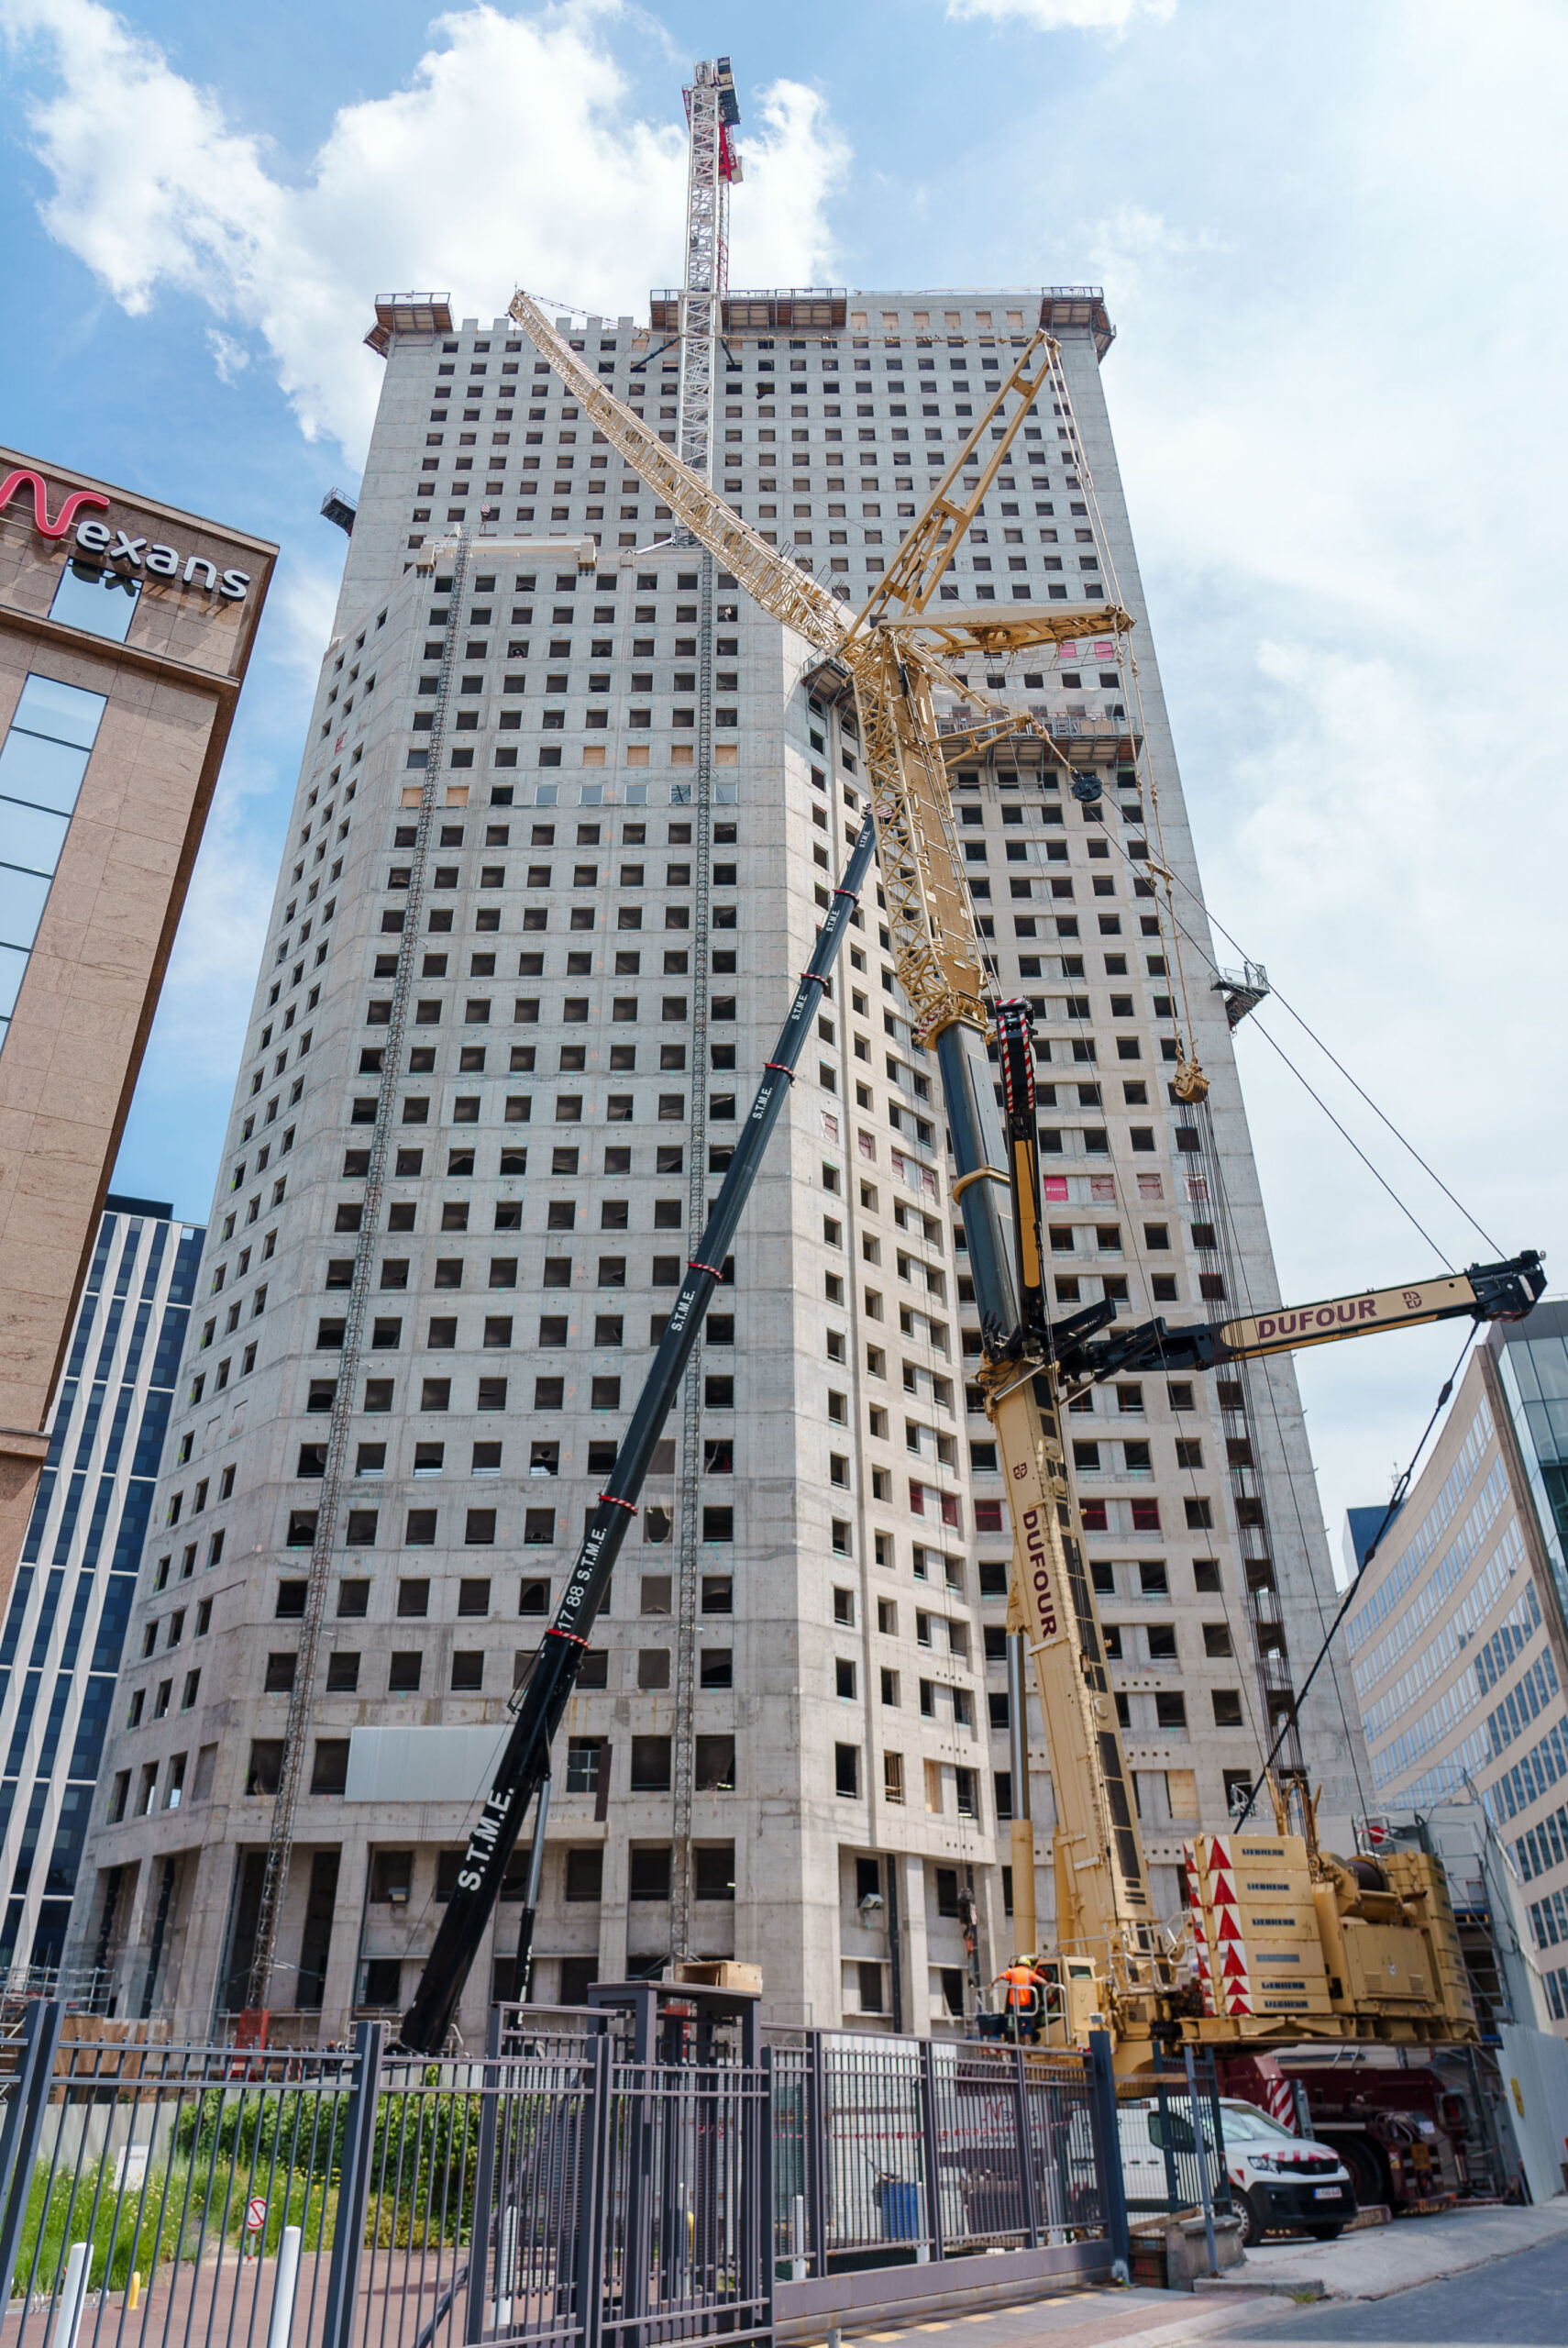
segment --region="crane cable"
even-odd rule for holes
[[[1128,642],[1125,663],[1132,679],[1137,731],[1133,750],[1134,776],[1146,777],[1148,800],[1173,941],[1184,936],[1218,976],[1220,968],[1201,943],[1176,917],[1172,889],[1178,885],[1196,903],[1207,922],[1246,960],[1246,950],[1186,880],[1174,870],[1165,849],[1157,786],[1147,753],[1148,732],[1143,711],[1141,679],[1135,650]],[[1270,995],[1296,1023],[1496,1255],[1503,1252],[1496,1242],[1284,994],[1271,985]],[[1116,604],[1124,606],[1113,554],[1099,507],[1092,472],[1080,456],[1077,468]],[[1268,1031],[1260,1027],[1269,1043],[1348,1142],[1352,1138]],[[1053,383],[1077,443],[1077,427],[1058,353],[1053,368]],[[1183,959],[1177,943],[1172,954],[1188,1038],[1194,1032]],[[1430,1245],[1437,1245],[1353,1140],[1351,1146]],[[1446,1264],[1450,1261],[1441,1247],[1437,1251]],[[1162,902],[1156,891],[1156,911]]]
[[[1268,997],[1279,1003],[1374,1113],[1462,1215],[1496,1254],[1501,1255],[1500,1246],[1491,1235],[1353,1076],[1291,1002],[1271,983]],[[1245,949],[1185,880],[1179,883],[1199,906],[1207,921],[1246,959]]]
[[[1265,1393],[1303,1556],[1310,1554],[1296,1471],[1290,1458],[1270,1363],[1264,1358],[1236,1364],[1247,1393],[1253,1391],[1253,1370],[1257,1372]],[[1231,1255],[1240,1277],[1244,1301],[1250,1312],[1254,1309],[1244,1253],[1234,1242],[1234,1224],[1222,1163],[1216,1149],[1212,1154],[1212,1169],[1219,1198],[1220,1218],[1232,1238]],[[1331,1678],[1353,1775],[1364,1811],[1367,1802],[1357,1750],[1364,1742],[1351,1726],[1342,1681],[1336,1673]],[[1324,1623],[1323,1600],[1318,1575],[1308,1577],[1321,1631]],[[1287,1733],[1292,1718],[1298,1727],[1298,1707],[1293,1700],[1291,1711],[1281,1729],[1281,1735]],[[1321,1501],[1313,1479],[1313,1492],[1320,1512]],[[1331,1630],[1324,1633],[1325,1645],[1332,1635]]]
[[[1235,1823],[1238,1830],[1244,1824],[1289,1728],[1298,1721],[1302,1705],[1357,1592],[1386,1532],[1407,1497],[1418,1464],[1441,1412],[1446,1408],[1476,1332],[1474,1325],[1467,1332],[1454,1368],[1440,1390],[1432,1412],[1408,1465],[1397,1481],[1377,1531],[1364,1554],[1298,1693],[1293,1695],[1290,1711],[1264,1762],[1264,1768]]]
[[[1159,888],[1154,889],[1154,901],[1163,937],[1167,920],[1171,934],[1171,959],[1181,1001],[1181,1024],[1176,1041],[1181,1048],[1184,1032],[1187,1047],[1178,1067],[1196,1069],[1195,1029],[1172,892],[1173,874],[1165,847],[1158,790],[1147,748],[1148,737],[1136,652],[1129,639],[1124,656],[1119,639],[1116,664],[1132,677],[1136,727],[1132,735],[1132,769],[1141,803],[1146,792],[1157,855],[1153,869],[1164,889],[1163,907]],[[1100,509],[1093,474],[1082,453],[1082,444],[1058,349],[1053,370],[1054,384],[1072,437],[1079,481],[1090,510],[1091,527],[1112,588],[1112,603],[1125,611],[1112,548]]]
[[[1377,1168],[1298,1067],[1293,1062],[1269,1029],[1253,1013],[1251,1024],[1276,1054],[1313,1102],[1321,1111],[1375,1180],[1384,1190],[1399,1211],[1411,1224],[1413,1227],[1452,1272],[1453,1267],[1446,1252],[1419,1222],[1413,1211]],[[1198,957],[1217,976],[1220,975],[1219,966],[1199,938],[1176,918],[1173,915],[1174,925],[1181,936],[1186,938]],[[1455,1198],[1452,1202],[1487,1241],[1489,1246],[1496,1246],[1474,1217],[1469,1215]],[[1118,852],[1131,867],[1136,861],[1130,858],[1124,845],[1119,840],[1114,841]],[[1452,1200],[1452,1196],[1434,1173],[1432,1178]],[[1335,1066],[1340,1066],[1331,1054],[1327,1054]],[[1390,1130],[1396,1132],[1397,1138],[1404,1139],[1397,1135],[1397,1129],[1390,1126]],[[1356,1084],[1356,1091],[1361,1093],[1362,1088]],[[1354,1084],[1354,1079],[1347,1079],[1351,1083]],[[1362,1098],[1370,1098],[1363,1092]],[[1424,1164],[1418,1157],[1418,1162]],[[1270,988],[1271,998],[1274,991]],[[1305,1022],[1297,1022],[1305,1026]],[[1306,1029],[1309,1035],[1313,1031]],[[1327,1053],[1327,1047],[1320,1046],[1324,1049]],[[1369,1103],[1375,1108],[1376,1103]],[[1390,1122],[1385,1118],[1384,1123]],[[1318,1041],[1315,1036],[1312,1040]],[[1411,1154],[1416,1155],[1412,1148]]]
[[[1219,966],[1198,938],[1181,921],[1175,904],[1174,885],[1177,879],[1165,847],[1158,790],[1148,752],[1148,729],[1143,701],[1141,678],[1134,647],[1128,641],[1125,648],[1125,668],[1131,676],[1136,730],[1132,745],[1134,783],[1141,803],[1146,793],[1157,858],[1155,873],[1165,893],[1155,891],[1155,911],[1163,933],[1168,921],[1171,947],[1170,961],[1175,969],[1186,1032],[1190,1048],[1194,1027],[1181,940],[1185,937],[1202,961],[1220,976]],[[1260,1024],[1259,1031],[1384,1190],[1450,1270],[1453,1268],[1444,1250],[1430,1236],[1412,1211],[1399,1196],[1269,1031]],[[1077,423],[1058,354],[1053,370],[1061,402],[1080,453],[1078,462],[1079,477],[1091,510],[1091,521],[1117,606],[1124,608],[1112,548],[1106,531],[1092,473],[1081,455],[1081,442],[1077,442]],[[1465,1217],[1495,1246],[1480,1224],[1467,1212],[1388,1119],[1293,1008],[1282,996],[1285,1008],[1380,1117]],[[1278,1401],[1272,1379],[1265,1368],[1263,1379],[1297,1524],[1297,1536],[1306,1548],[1305,1517],[1280,1420]],[[1355,1753],[1356,1740],[1352,1733],[1346,1711],[1344,1693],[1336,1676],[1335,1691],[1357,1789],[1364,1807],[1365,1797]],[[1283,1722],[1264,1768],[1265,1775],[1293,1723],[1298,1719],[1300,1699],[1296,1699]],[[1220,1192],[1217,1202],[1221,1219],[1229,1225],[1232,1223],[1230,1202],[1219,1157],[1215,1153],[1214,1170]],[[1107,839],[1114,839],[1117,851],[1131,868],[1137,860],[1131,857],[1123,841],[1106,824],[1103,827]],[[1309,1686],[1337,1627],[1337,1622],[1325,1634],[1323,1645],[1302,1692]],[[1244,1256],[1240,1249],[1234,1249],[1249,1306],[1252,1301]],[[1244,951],[1220,923],[1213,924],[1246,960]],[[1321,1628],[1323,1609],[1315,1577],[1310,1578]],[[1181,884],[1198,905],[1207,919],[1213,919],[1201,901],[1184,880]],[[1243,1817],[1249,1814],[1257,1791],[1255,1783]],[[1118,644],[1118,668],[1123,666],[1121,642]],[[1229,1604],[1223,1610],[1229,1622]],[[1177,1036],[1178,1053],[1181,1048],[1181,1037]]]

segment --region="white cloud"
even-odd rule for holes
[[[356,457],[369,430],[381,374],[362,343],[376,293],[412,287],[450,291],[457,315],[497,316],[517,283],[615,315],[644,310],[648,286],[668,279],[685,198],[685,138],[679,124],[630,118],[625,78],[605,40],[623,11],[608,0],[568,0],[521,17],[482,4],[444,15],[403,89],[342,109],[298,185],[278,177],[266,142],[231,128],[220,100],[173,72],[158,48],[95,0],[0,0],[0,28],[30,65],[52,68],[53,87],[28,105],[30,137],[54,183],[42,213],[50,233],[88,265],[128,312],[146,312],[164,288],[197,294],[223,319],[260,337],[306,435],[332,434]],[[745,248],[772,282],[819,282],[832,255],[822,208],[847,158],[821,98],[797,83],[781,83],[762,94],[760,134],[744,138]],[[214,351],[223,371],[241,347],[227,335]]]
[[[249,365],[251,354],[242,342],[216,328],[207,330],[206,341],[213,357],[215,371],[223,382],[231,386]]]
[[[850,160],[849,144],[833,124],[824,98],[797,82],[780,80],[759,94],[761,133],[749,127],[758,117],[756,105],[742,125],[739,137],[745,177],[732,197],[732,227],[740,224],[745,283],[757,285],[824,283],[836,277],[836,249],[826,221],[824,205],[845,177]]]
[[[245,760],[231,752],[211,808],[160,995],[150,1058],[152,1083],[182,1088],[204,1079],[228,1086],[242,1051],[276,880],[276,853],[271,838],[251,827],[256,796],[271,788],[272,777],[259,770],[248,774]]]
[[[1209,903],[1500,1244],[1548,1247],[1557,1287],[1568,1257],[1561,1182],[1568,1049],[1554,1011],[1562,991],[1560,873],[1568,836],[1554,737],[1562,593],[1554,530],[1568,479],[1556,418],[1568,332],[1542,287],[1560,276],[1568,194],[1568,26],[1534,0],[1508,6],[1507,56],[1479,19],[1444,1],[1329,14],[1275,50],[1232,15],[1237,53],[1216,79],[1187,14],[1157,61],[1122,44],[1097,102],[1140,159],[1124,204],[1092,238],[1121,337],[1107,367],[1108,390]],[[1284,1293],[1302,1299],[1431,1269],[1434,1257],[1256,1034],[1242,1028],[1237,1046]],[[1452,1328],[1304,1357],[1298,1368],[1328,1513],[1387,1491],[1389,1460],[1408,1449],[1460,1346]],[[1456,1263],[1493,1253],[1275,1005],[1259,1015]],[[1509,101],[1515,102],[1508,157],[1477,155],[1463,128]],[[1317,53],[1353,24],[1359,47],[1353,89],[1323,80]],[[1454,294],[1478,288],[1474,316]]]
[[[979,17],[998,21],[1018,21],[1044,31],[1070,28],[1124,30],[1135,17],[1167,18],[1174,14],[1177,0],[947,0],[947,17],[959,21]]]

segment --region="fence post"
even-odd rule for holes
[[[808,2046],[805,2167],[811,2232],[810,2271],[813,2278],[825,2276],[827,2271],[828,2203],[827,2176],[829,2155],[826,2124],[825,2070],[822,2031],[814,2028],[808,2034]]]
[[[1166,2215],[1176,2216],[1183,2206],[1172,2135],[1169,2107],[1165,2081],[1162,2076],[1155,2080],[1160,2137],[1166,2183]]]
[[[293,2316],[303,2230],[299,2226],[286,2225],[282,2232],[274,2284],[273,2298],[267,2338],[267,2348],[288,2348]]]
[[[613,2049],[609,2032],[602,2030],[591,2042],[584,2063],[589,2107],[583,2130],[576,2251],[578,2348],[598,2348],[602,2333],[606,2236],[609,2231],[612,2198],[609,2179],[609,2154],[612,2133],[611,2064]]]
[[[357,2025],[353,2071],[345,2125],[338,2195],[323,2327],[322,2348],[351,2348],[378,2106],[385,2025],[363,2021]]]
[[[1191,2044],[1184,2049],[1186,2073],[1194,2136],[1200,2198],[1204,2223],[1209,2276],[1219,2275],[1213,2203],[1210,2188],[1208,2155],[1199,2088]]]
[[[0,2136],[0,2204],[5,2210],[0,2224],[0,2310],[8,2305],[23,2222],[29,2200],[33,2171],[46,2114],[64,2011],[62,2001],[37,1999],[26,2004],[15,2072]]]
[[[502,2017],[500,2005],[491,2006],[487,2028],[486,2066],[482,2078],[477,2165],[469,2249],[465,2339],[470,2344],[482,2339],[489,2273],[490,2243],[501,2075],[497,2063],[501,2048]]]
[[[1025,2220],[1031,2249],[1041,2246],[1042,2232],[1038,2178],[1031,2131],[1025,2053],[1021,2045],[1011,2049],[1014,2075],[1015,2108],[1019,2151],[1020,2172],[1022,2179]]]
[[[774,2330],[777,2248],[773,2176],[773,2130],[774,2054],[772,2047],[764,2047],[757,2059],[760,2083],[747,2164],[755,2175],[752,2258],[756,2271],[749,2280],[743,2273],[742,2298],[758,2300],[756,2321],[765,2328],[767,2342],[771,2342]]]
[[[926,2184],[926,2202],[931,2256],[938,2262],[945,2257],[941,2198],[941,2180],[933,2044],[929,2037],[919,2041],[922,2145]]]
[[[1125,2283],[1130,2277],[1130,2233],[1123,2173],[1111,2044],[1109,2033],[1102,2030],[1089,2032],[1090,2087],[1090,2114],[1104,2231],[1110,2254],[1113,2276]]]
[[[1217,2059],[1211,2050],[1207,2056],[1207,2090],[1213,2124],[1216,2176],[1213,2184],[1214,2206],[1225,2215],[1234,2214],[1228,2165],[1225,2157],[1222,2109],[1220,2099]]]

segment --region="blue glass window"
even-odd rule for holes
[[[91,1666],[93,1671],[115,1672],[119,1665],[126,1628],[135,1592],[135,1575],[112,1575],[108,1581],[97,1628],[96,1642]]]
[[[105,704],[105,697],[32,673],[27,680],[0,753],[0,1043],[2,1047]]]
[[[116,1683],[112,1675],[97,1674],[88,1677],[84,1686],[75,1743],[67,1774],[72,1779],[95,1780],[98,1772]]]
[[[114,642],[126,642],[142,582],[128,575],[75,558],[65,565],[50,604],[50,616],[52,620]]]

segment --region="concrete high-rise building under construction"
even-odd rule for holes
[[[548,1616],[865,801],[854,714],[812,654],[716,572],[703,616],[701,562],[508,320],[459,322],[435,295],[379,305],[385,381],[273,905],[148,1547],[77,1922],[82,1958],[144,1984],[156,1911],[159,2007],[193,2030],[245,2005],[286,1737],[304,1749],[269,2001],[334,2037],[352,2010],[406,2003],[507,1723],[507,1698]],[[686,1952],[759,1963],[775,2020],[956,2029],[969,1980],[958,1901],[974,1886],[984,1972],[1010,1959],[1004,1500],[972,1374],[980,1346],[948,1183],[936,1071],[912,1037],[869,892],[664,1444],[558,1751],[532,1992],[552,2002]],[[1042,322],[1059,338],[1076,415],[1031,415],[955,567],[966,602],[1120,597],[1138,620],[1139,702],[1110,648],[1087,641],[994,671],[1105,789],[1087,808],[1038,738],[955,767],[955,793],[977,915],[1003,991],[1034,1002],[1055,1299],[1180,1318],[1277,1295],[1221,995],[1198,991],[1192,1022],[1213,1092],[1202,1118],[1170,1097],[1174,1000],[1131,780],[1142,758],[1180,884],[1198,885],[1099,376],[1113,334],[1096,288],[977,294],[731,293],[712,421],[715,482],[745,517],[856,602],[869,590],[1015,351]],[[1330,1578],[1292,1370],[1275,1361],[1231,1383],[1143,1376],[1094,1390],[1070,1418],[1077,1478],[1156,1895],[1176,1918],[1183,1834],[1222,1820],[1316,1645]],[[669,296],[649,316],[564,321],[607,383],[674,441],[679,412]],[[505,1899],[462,2009],[465,2032],[512,1979],[518,1906]],[[1306,1756],[1347,1810],[1348,1733],[1331,1688]],[[1040,1912],[1051,1915],[1050,1778],[1040,1721],[1031,1722]],[[293,1684],[314,1561],[331,1592],[312,1686]],[[415,855],[433,745],[440,804]]]

